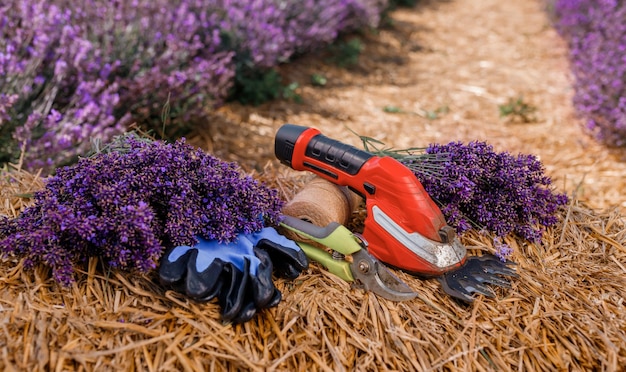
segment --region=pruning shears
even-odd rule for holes
[[[379,261],[366,251],[367,243],[344,226],[336,222],[332,222],[324,227],[317,226],[309,222],[290,216],[284,216],[281,226],[294,232],[299,235],[318,243],[332,251],[331,253],[324,249],[305,242],[297,242],[308,258],[321,264],[331,273],[348,282],[352,282],[355,287],[370,291],[384,298],[395,301],[402,301],[416,298],[417,294],[405,283],[398,278]]]

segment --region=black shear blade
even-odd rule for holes
[[[511,287],[510,282],[501,276],[519,277],[516,271],[513,267],[509,267],[515,264],[510,261],[502,261],[492,255],[485,255],[481,256],[472,256],[467,259],[464,265],[457,269],[446,273],[439,277],[438,279],[446,293],[455,298],[467,302],[474,302],[473,294],[482,294],[488,297],[495,297],[495,294],[488,284],[496,285],[502,287]]]

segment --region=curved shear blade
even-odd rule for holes
[[[352,254],[353,260],[351,266],[353,275],[358,286],[384,298],[394,301],[402,301],[414,299],[418,296],[411,288],[365,250],[361,250]]]
[[[513,267],[509,267],[515,264],[510,261],[504,262],[492,255],[484,255],[482,256],[472,256],[467,259],[464,265],[457,269],[444,274],[438,278],[445,292],[453,297],[466,302],[473,302],[475,293],[482,294],[488,297],[495,297],[493,290],[486,285],[489,284],[510,288],[510,282],[501,276],[519,277],[516,271]]]

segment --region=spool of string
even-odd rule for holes
[[[337,222],[345,226],[351,220],[352,212],[356,210],[362,200],[361,197],[344,186],[339,186],[319,177],[315,177],[288,202],[283,208],[283,214],[295,217],[312,223],[323,228],[331,222]],[[311,240],[287,229],[281,229],[281,233],[292,240],[312,243]]]

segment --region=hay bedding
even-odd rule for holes
[[[283,122],[316,125],[329,135],[350,142],[355,140],[338,122],[399,147],[445,140],[487,139],[503,150],[538,153],[559,187],[576,196],[558,226],[548,232],[541,246],[511,239],[507,241],[514,249],[520,275],[509,290],[498,290],[497,300],[479,298],[472,306],[459,305],[444,294],[434,280],[425,281],[397,272],[421,297],[411,302],[394,303],[355,289],[314,265],[295,281],[277,281],[285,297],[279,306],[240,326],[221,324],[215,303],[197,304],[158,285],[155,277],[104,270],[95,258],[85,266],[72,289],[59,289],[46,271],[24,272],[20,262],[0,261],[0,367],[4,370],[269,370],[292,371],[388,370],[621,370],[626,363],[626,313],[623,302],[626,277],[626,219],[615,205],[621,205],[625,165],[612,154],[581,134],[572,117],[562,47],[546,26],[538,2],[460,1],[428,1],[413,11],[393,12],[398,28],[381,32],[379,39],[367,41],[367,53],[356,70],[349,73],[307,62],[286,67],[284,73],[304,83],[310,72],[323,69],[335,85],[319,91],[303,84],[304,106],[277,101],[254,109],[230,105],[218,111],[205,132],[200,131],[193,140],[218,155],[256,169],[270,157],[273,132]],[[3,172],[0,182],[0,213],[15,216],[29,201],[28,194],[42,186],[38,176],[15,169]],[[504,124],[493,110],[494,102],[512,93],[524,92],[539,106],[540,122],[524,126]],[[279,189],[288,201],[302,184],[302,175],[277,166],[273,162],[258,175]],[[442,103],[450,103],[450,113],[433,122],[418,116],[394,116],[380,112],[380,104],[433,108]],[[475,255],[482,249],[494,250],[487,238],[471,234],[462,238]],[[481,60],[480,68],[492,66],[494,71],[473,70]]]
[[[219,322],[217,305],[195,303],[158,285],[154,275],[145,276],[102,269],[95,258],[79,274],[77,283],[71,289],[60,289],[45,271],[25,272],[19,262],[3,261],[0,265],[0,325],[2,329],[0,363],[3,370],[278,370],[282,371],[393,370],[617,370],[626,363],[626,314],[623,301],[626,287],[626,221],[616,208],[599,214],[574,200],[557,227],[549,231],[543,245],[528,244],[515,240],[506,241],[515,249],[520,278],[514,281],[511,290],[498,290],[498,300],[479,298],[471,307],[457,303],[444,294],[435,280],[421,280],[400,272],[396,274],[419,293],[419,299],[407,302],[392,302],[351,287],[346,283],[314,265],[295,281],[277,281],[285,299],[279,306],[243,325],[233,326]],[[282,169],[269,166],[262,178],[283,191],[286,200],[303,182]],[[38,186],[27,172],[4,174],[1,190],[28,194]],[[482,249],[492,250],[488,239],[477,234],[462,238],[475,255]],[[19,211],[19,201],[13,198],[13,206],[2,212]]]

